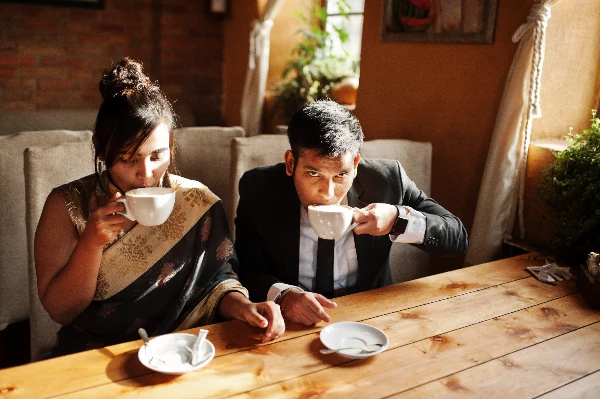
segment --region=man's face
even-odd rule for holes
[[[343,155],[335,157],[320,156],[318,150],[310,149],[300,150],[300,156],[294,166],[295,159],[290,149],[285,153],[286,173],[293,177],[296,190],[302,205],[305,209],[310,205],[339,204],[349,190],[355,177],[358,164],[360,160],[360,155],[354,156],[348,152]]]

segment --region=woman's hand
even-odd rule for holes
[[[103,246],[111,241],[120,234],[128,220],[126,217],[116,213],[125,211],[124,203],[116,202],[121,196],[121,193],[116,193],[105,206],[97,208],[91,215],[88,221],[85,229],[81,237],[93,245]]]
[[[81,237],[72,222],[62,195],[59,191],[54,190],[48,197],[41,215],[35,237],[35,263],[37,275],[38,291],[41,302],[55,322],[66,325],[87,308],[92,300],[96,289],[98,273],[102,257],[104,245],[114,239],[125,226],[128,221],[124,216],[115,213],[124,209],[124,204],[115,202],[121,195],[116,193],[108,204],[95,210],[91,216]]]
[[[250,325],[266,329],[262,339],[263,343],[277,339],[285,332],[285,325],[281,311],[279,306],[272,301],[253,303],[238,291],[232,291],[224,296],[221,302],[220,311],[223,316],[228,319],[237,319],[246,322]]]
[[[244,313],[245,321],[249,324],[257,327],[266,328],[262,341],[263,343],[277,339],[285,332],[285,325],[279,305],[274,303],[273,301],[265,301],[267,302],[253,303],[247,304],[247,308]]]

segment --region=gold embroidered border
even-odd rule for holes
[[[61,193],[71,220],[78,232],[80,237],[86,227],[89,216],[90,218],[91,209],[97,209],[97,198],[94,193],[96,186],[96,180],[95,175],[93,179],[89,176],[73,181],[66,189],[57,188]],[[86,202],[81,202],[84,197]]]
[[[240,281],[233,279],[229,279],[222,282],[213,289],[211,293],[202,300],[190,313],[174,331],[178,331],[204,325],[211,324],[217,311],[216,307],[225,294],[232,291],[236,291],[242,293],[246,298],[250,298],[247,289],[241,285]]]
[[[172,175],[171,180],[172,187],[176,190],[175,207],[166,222],[158,226],[143,226],[138,224],[103,253],[94,300],[103,300],[109,298],[127,287],[163,257],[197,222],[212,205],[220,199],[205,186],[195,181]]]

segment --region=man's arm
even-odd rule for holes
[[[431,252],[437,252],[449,254],[461,254],[467,251],[468,243],[468,235],[460,219],[448,211],[434,200],[426,196],[407,175],[399,162],[396,162],[400,176],[402,188],[402,206],[407,206],[422,213],[426,218],[426,229],[423,244],[413,244],[424,250]]]
[[[374,202],[355,212],[355,220],[360,224],[353,230],[357,234],[367,234],[375,236],[380,236],[392,233],[393,226],[398,216],[406,217],[409,223],[406,227],[406,234],[395,235],[391,234],[390,238],[395,242],[408,243],[430,252],[438,252],[448,254],[461,254],[466,251],[468,244],[467,234],[461,221],[420,190],[407,175],[398,161],[388,162],[379,165],[381,173],[375,173],[369,176],[362,183],[372,185],[366,191],[382,192],[375,187],[386,185],[388,194],[383,197],[374,196],[370,198]]]
[[[240,180],[239,185],[240,198],[235,219],[236,231],[235,245],[239,263],[239,274],[241,283],[249,290],[251,301],[265,301],[270,287],[275,283],[281,282],[278,278],[271,274],[272,262],[265,247],[265,243],[261,239],[257,226],[260,221],[257,216],[258,207],[262,205],[259,197],[266,194],[257,191],[246,172]]]

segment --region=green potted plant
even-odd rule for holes
[[[544,170],[537,188],[538,197],[546,207],[555,220],[555,230],[549,246],[550,250],[563,261],[569,264],[578,265],[586,262],[586,258],[590,252],[600,252],[600,120],[596,115],[596,110],[592,110],[591,126],[580,134],[573,134],[572,129],[566,139],[571,143],[564,151],[555,153],[555,162]]]
[[[274,114],[281,113],[286,124],[297,109],[311,101],[329,97],[333,86],[348,76],[355,76],[358,71],[358,63],[347,51],[336,46],[334,42],[346,43],[348,39],[348,32],[342,26],[333,26],[333,30],[329,31],[325,29],[327,22],[327,9],[322,6],[320,1],[315,0],[309,13],[312,17],[299,13],[295,14],[309,27],[300,31],[303,38],[292,51],[293,57],[287,64],[282,74],[282,81],[275,89],[275,97],[273,105]],[[348,20],[349,7],[347,0],[335,0],[339,8],[340,14]]]

